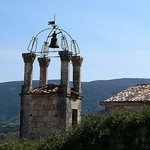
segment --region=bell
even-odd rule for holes
[[[58,35],[55,33],[55,30],[54,33],[53,32],[51,42],[49,46],[51,48],[59,48],[59,47],[56,36]]]

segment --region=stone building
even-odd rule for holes
[[[66,130],[73,125],[78,125],[81,121],[81,102],[82,98],[81,81],[81,65],[84,57],[72,55],[72,52],[65,50],[67,51],[58,51],[60,57],[61,65],[61,81],[60,85],[51,84],[47,84],[48,74],[48,67],[50,63],[51,59],[48,57],[39,57],[38,60],[40,68],[40,87],[33,87],[32,81],[33,64],[37,54],[31,53],[23,53],[22,56],[25,64],[24,77],[24,84],[22,87],[22,91],[20,95],[21,97],[21,106],[20,129],[20,138],[37,139],[41,137],[46,136],[56,130]],[[69,83],[70,69],[70,62],[72,62],[73,68],[73,87],[72,89]]]
[[[138,111],[143,110],[145,106],[146,106],[150,107],[150,84],[136,84],[138,85],[134,85],[128,88],[106,100],[104,102],[100,102],[100,105],[104,105],[105,106],[105,110],[106,114],[112,113],[117,111],[118,112],[126,112],[124,111],[134,112]]]

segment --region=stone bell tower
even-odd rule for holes
[[[20,128],[20,138],[37,139],[48,135],[52,133],[56,130],[66,130],[72,126],[80,124],[81,120],[81,105],[82,101],[81,78],[81,66],[83,59],[83,57],[77,55],[77,49],[78,47],[76,42],[73,39],[71,45],[76,49],[69,50],[68,44],[64,35],[61,36],[61,46],[62,50],[57,50],[58,57],[60,57],[61,65],[61,80],[60,85],[52,84],[48,84],[48,69],[51,59],[48,55],[49,51],[49,48],[57,48],[59,47],[57,42],[56,35],[58,35],[57,31],[61,32],[61,29],[57,28],[55,24],[52,24],[55,34],[55,39],[53,39],[53,34],[52,37],[50,47],[48,41],[44,42],[44,46],[42,47],[41,54],[38,58],[39,65],[40,69],[40,85],[37,87],[32,86],[32,80],[33,64],[36,57],[38,53],[36,53],[37,51],[33,51],[33,47],[37,40],[37,36],[31,40],[30,44],[33,43],[29,53],[23,53],[22,56],[25,64],[24,77],[24,84],[22,87],[22,91],[20,95],[21,97],[21,105]],[[71,87],[69,82],[70,80],[70,65],[71,61],[73,68],[73,87]],[[47,40],[50,36],[49,34]]]

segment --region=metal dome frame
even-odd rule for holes
[[[69,36],[68,37],[71,39],[70,43],[70,47],[71,51],[73,54],[74,55],[78,55],[80,52],[79,47],[77,43],[68,32],[64,30],[59,28],[60,27],[56,25],[55,26],[55,21],[53,21],[54,23],[49,25],[52,25],[52,28],[48,28],[44,29],[37,33],[35,37],[33,36],[31,41],[30,41],[28,46],[27,49],[29,51],[32,53],[34,53],[39,56],[41,56],[40,53],[43,53],[41,49],[41,52],[37,52],[38,38],[39,35],[44,32],[48,30],[50,30],[50,31],[46,39],[47,40],[43,42],[45,43],[49,41],[48,40],[52,35],[52,33],[57,31],[60,32],[56,34],[61,34],[61,46],[62,50],[67,51],[65,50],[69,51],[68,41],[67,40],[65,34]],[[56,53],[54,52],[58,52],[61,50],[49,50],[46,52],[50,53],[52,52]],[[63,40],[65,40],[66,44],[65,46],[63,45],[62,44]],[[58,56],[47,56],[50,57],[60,57]],[[34,47],[35,45],[35,49]],[[64,38],[66,39],[63,39]]]

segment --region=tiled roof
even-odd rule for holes
[[[125,90],[121,92],[116,95],[115,95],[108,99],[103,102],[132,102],[136,101],[134,102],[143,101],[150,101],[150,84],[137,84],[139,85],[134,85]]]
[[[43,93],[56,93],[58,91],[59,87],[58,85],[53,84],[49,84],[44,86],[34,87],[31,92],[32,93],[40,93],[38,94]]]
[[[61,89],[60,85],[51,84],[47,84],[47,85],[36,87],[34,87],[30,93],[38,94],[45,93],[56,93],[61,91]],[[75,92],[72,88],[71,90],[71,94],[77,96],[81,95],[79,94],[81,93]]]

